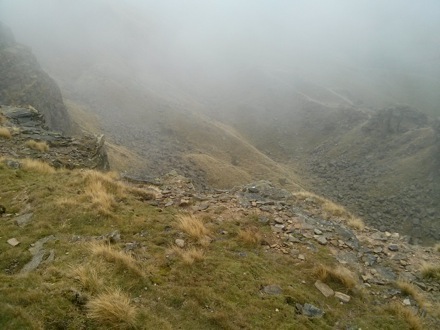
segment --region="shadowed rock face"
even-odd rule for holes
[[[41,69],[35,57],[29,48],[15,42],[12,31],[0,22],[0,104],[8,104],[20,106],[31,106],[37,109],[45,116],[47,124],[51,129],[68,133],[71,129],[71,122],[64,104],[60,90],[54,80],[46,73]]]
[[[93,135],[84,135],[79,138],[74,138],[49,130],[45,123],[44,116],[38,111],[31,107],[26,108],[22,108],[11,106],[0,106],[0,113],[5,119],[4,126],[8,127],[12,133],[11,139],[3,139],[0,145],[0,156],[16,158],[36,158],[49,163],[56,168],[63,167],[72,169],[75,168],[90,168],[104,170],[109,170],[109,164],[105,147],[105,142],[103,134],[99,136]],[[30,140],[46,142],[49,147],[47,151],[40,151],[32,149],[26,143]]]

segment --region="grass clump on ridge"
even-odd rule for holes
[[[178,247],[179,246],[173,246],[169,251],[169,253],[177,255],[181,258],[184,263],[188,265],[192,265],[195,261],[196,262],[204,260],[205,256],[205,252],[203,249],[195,247],[191,247],[186,249]]]
[[[28,140],[24,145],[34,150],[41,152],[45,152],[49,151],[49,145],[44,141],[38,142],[34,140]]]
[[[99,295],[91,299],[87,304],[87,316],[101,325],[103,325],[111,329],[126,329],[135,328],[137,324],[138,311],[131,303],[130,297],[125,293],[118,289],[113,289]]]
[[[104,258],[107,261],[113,263],[118,266],[121,271],[128,271],[140,277],[144,277],[144,273],[139,266],[137,261],[129,254],[119,250],[107,244],[98,244],[94,243],[96,244],[91,244],[90,249],[93,255]]]
[[[354,289],[357,284],[357,281],[354,275],[351,271],[344,267],[340,266],[335,267],[331,267],[323,265],[318,265],[315,270],[315,276],[323,282],[336,282],[342,284],[345,288],[350,290]]]
[[[261,233],[257,227],[253,226],[253,227],[246,228],[244,229],[240,229],[238,233],[238,238],[247,245],[253,246],[258,245],[261,243],[263,237]]]
[[[141,200],[147,200],[154,199],[156,195],[155,191],[151,189],[140,188],[131,186],[120,181],[119,180],[119,175],[114,172],[101,172],[93,170],[86,170],[81,172],[85,185],[85,195],[91,202],[92,206],[96,208],[101,215],[109,216],[113,214],[118,204],[118,201],[122,201],[126,199],[128,194],[132,195]]]
[[[436,265],[427,263],[423,263],[421,269],[421,273],[424,278],[432,279],[437,281],[440,282],[440,265]]]
[[[40,173],[43,174],[53,174],[57,171],[50,165],[42,161],[33,159],[22,159],[24,160],[20,160],[23,170],[27,171]]]
[[[423,323],[419,316],[415,314],[412,310],[407,308],[396,302],[391,302],[385,309],[393,314],[398,318],[404,320],[407,324],[410,330],[420,330],[424,329]]]
[[[420,293],[416,286],[412,284],[407,281],[402,280],[398,280],[397,282],[396,280],[396,285],[401,291],[403,295],[411,296],[417,303],[419,307],[423,307],[427,304],[425,300]]]
[[[202,219],[196,216],[192,215],[180,215],[178,218],[178,228],[180,229],[192,238],[202,245],[208,245],[210,241],[209,235],[211,234],[210,230],[206,227]]]
[[[331,201],[323,197],[317,195],[313,193],[306,191],[300,191],[292,194],[297,200],[305,202],[311,204],[312,208],[315,208],[320,210],[322,216],[326,219],[339,219],[345,221],[348,226],[354,229],[361,230],[365,229],[365,225],[362,219],[354,215],[342,206]]]
[[[5,127],[0,127],[0,136],[1,138],[10,139],[12,138],[12,135],[9,129]]]

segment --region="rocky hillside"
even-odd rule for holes
[[[384,230],[398,230],[412,236],[414,242],[436,243],[440,238],[440,187],[440,169],[438,161],[438,133],[436,129],[436,122],[430,119],[424,114],[408,107],[392,107],[372,113],[364,120],[348,129],[342,134],[337,134],[320,143],[303,158],[303,167],[314,190],[343,204],[361,216],[371,225]]]
[[[440,253],[438,249],[408,245],[408,237],[363,226],[362,222],[339,206],[306,191],[293,194],[264,181],[210,193],[198,191],[190,180],[173,172],[147,183],[140,179],[120,180],[113,174],[105,174],[93,171],[57,170],[35,161],[5,159],[0,162],[0,179],[3,184],[0,193],[0,251],[2,255],[0,263],[0,327],[10,329],[58,328],[75,329],[149,329],[153,327],[164,329],[263,329],[284,328],[307,329],[437,329],[440,325],[439,305]]]
[[[104,136],[90,135],[90,134],[75,138],[64,135],[60,133],[49,130],[46,124],[44,116],[33,107],[24,108],[20,108],[12,106],[0,106],[0,157],[25,158],[29,158],[38,159],[50,164],[56,168],[91,168],[103,170],[109,170],[109,164],[106,153]]]
[[[0,81],[0,104],[20,106],[31,106],[39,110],[45,115],[48,126],[53,130],[61,131],[68,133],[71,129],[71,123],[59,88],[50,76],[42,70],[37,60],[28,47],[16,43],[12,33],[9,28],[4,25],[0,22],[0,76],[2,77]]]

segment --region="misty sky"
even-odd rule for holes
[[[10,26],[19,42],[29,45],[46,66],[68,56],[106,62],[106,58],[112,58],[113,63],[120,62],[130,63],[139,72],[148,72],[147,68],[159,67],[173,73],[181,70],[214,78],[247,67],[264,67],[274,70],[300,71],[303,75],[331,72],[335,66],[393,70],[439,80],[440,69],[440,1],[434,0],[249,0],[130,0],[123,1],[108,0],[0,0],[0,20]]]

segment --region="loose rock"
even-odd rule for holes
[[[334,295],[335,294],[333,290],[326,284],[322,282],[319,280],[317,280],[314,285],[325,297],[329,297]]]
[[[12,238],[8,240],[7,239],[7,243],[12,246],[14,247],[20,244],[20,243],[16,238]]]

